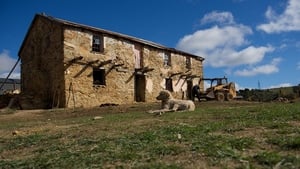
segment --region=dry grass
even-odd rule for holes
[[[204,102],[196,104],[196,112],[182,112],[168,113],[161,116],[155,116],[144,113],[148,110],[159,108],[159,103],[126,105],[85,109],[19,111],[7,110],[0,113],[0,168],[270,168],[274,167],[285,168],[300,168],[300,102],[286,104],[282,103],[254,103],[238,101],[240,102]],[[104,118],[94,120],[95,116]]]

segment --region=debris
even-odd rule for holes
[[[181,134],[177,134],[177,136],[179,140],[182,139],[182,135]]]
[[[273,168],[274,169],[280,169],[282,165],[285,160],[283,158],[281,161],[276,164]]]
[[[105,104],[101,104],[100,107],[113,106],[118,106],[120,104],[110,103],[103,103]]]
[[[94,119],[92,120],[96,120],[103,119],[103,117],[101,116],[96,116],[92,118]]]
[[[288,103],[289,101],[289,99],[283,97],[279,97],[275,99],[275,101],[284,103]]]
[[[250,166],[249,161],[245,160],[241,160],[243,159],[239,160],[242,164],[243,162],[243,164],[245,168],[246,169],[250,169]]]
[[[16,130],[11,133],[13,134],[11,135],[16,136],[20,134],[20,132]]]
[[[177,137],[180,144],[182,141],[182,136],[179,132],[177,135]]]

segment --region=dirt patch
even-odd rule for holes
[[[289,121],[288,124],[295,127],[299,127],[300,129],[300,121]]]
[[[25,119],[25,120],[29,119],[33,119],[39,117],[41,112],[46,111],[44,110],[40,110],[42,109],[36,110],[16,110],[6,109],[1,111],[3,112],[1,113],[0,114],[1,119],[5,120],[20,119]]]
[[[88,108],[52,109],[46,110],[42,109],[32,110],[22,110],[2,109],[0,113],[0,137],[5,138],[9,138],[17,136],[26,136],[34,134],[49,132],[54,133],[59,131],[62,132],[66,132],[74,128],[78,128],[78,132],[86,132],[86,134],[93,134],[100,129],[91,128],[87,131],[80,131],[80,123],[76,122],[69,121],[68,123],[63,123],[62,121],[69,119],[81,117],[82,119],[86,118],[90,119],[92,124],[94,117],[100,117],[104,116],[108,114],[116,114],[132,112],[145,112],[151,109],[157,109],[160,105],[160,103],[137,103],[135,104],[120,105],[116,106],[114,105],[98,107]],[[139,119],[135,121],[129,126],[145,125],[146,126],[150,123],[156,123],[160,121],[153,122],[153,119]],[[109,130],[112,126],[101,124],[103,125],[99,126],[101,131]],[[15,125],[8,128],[7,127],[10,123]],[[94,120],[96,124],[98,121],[102,120]],[[2,129],[1,124],[6,127]],[[134,131],[134,127],[132,127],[132,131]]]
[[[61,119],[67,118],[78,117],[83,116],[81,117],[88,116],[99,115],[115,113],[123,113],[140,111],[145,112],[148,110],[153,109],[157,109],[160,105],[160,103],[138,103],[134,104],[128,104],[124,105],[110,106],[87,108],[80,108],[58,109],[52,109],[46,110],[42,109],[32,110],[23,110],[1,109],[0,112],[0,121],[3,120],[11,120],[22,119],[26,120],[31,119],[48,119],[54,117]]]

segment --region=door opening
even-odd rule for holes
[[[135,84],[134,88],[135,94],[135,101],[138,102],[145,102],[145,94],[146,84],[146,80],[145,75],[141,75],[137,74],[136,76],[135,74]]]
[[[193,96],[192,95],[193,81],[191,80],[187,80],[187,98],[191,100]]]

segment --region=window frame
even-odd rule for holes
[[[104,51],[104,36],[101,34],[93,34],[92,37],[92,43],[91,50],[92,52],[103,53]],[[96,40],[98,40],[98,43],[96,43]]]
[[[106,86],[106,75],[105,77],[106,72],[105,69],[99,68],[93,68],[93,85],[96,86]]]
[[[170,66],[171,68],[171,53],[169,52],[164,52],[163,61],[163,65],[166,66]]]

